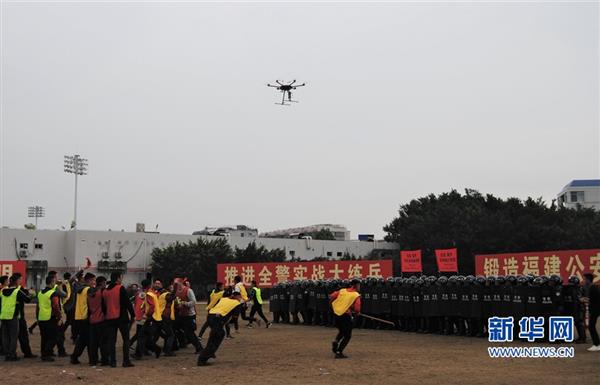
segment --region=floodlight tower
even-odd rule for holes
[[[87,175],[88,160],[83,158],[80,155],[77,154],[73,155],[64,155],[64,171],[67,173],[71,173],[75,175],[75,182],[74,205],[74,217],[72,227],[75,230],[77,226],[77,183],[79,175]]]
[[[45,210],[43,207],[35,205],[36,206],[32,206],[28,207],[28,217],[31,218],[35,218],[35,226],[37,230],[38,221],[38,218],[41,218],[45,216]]]

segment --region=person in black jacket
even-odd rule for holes
[[[22,352],[24,353],[25,358],[33,358],[38,356],[32,354],[29,344],[27,328],[24,318],[24,303],[28,303],[32,300],[27,290],[21,287],[22,277],[20,273],[15,273],[9,279],[9,287],[2,289],[1,296],[2,302],[5,306],[11,300],[7,299],[12,296],[15,290],[19,290],[16,296],[16,305],[12,314],[8,314],[6,309],[4,309],[2,320],[2,338],[6,361],[17,361],[16,347],[17,339],[19,340]],[[18,329],[22,328],[25,323],[24,329],[21,333]],[[22,339],[24,334],[27,339]]]
[[[597,321],[600,315],[600,286],[593,284],[594,275],[590,273],[584,274],[585,282],[585,290],[588,297],[584,300],[588,303],[589,319],[588,327],[594,345],[587,349],[589,351],[600,351],[600,338],[596,326]]]

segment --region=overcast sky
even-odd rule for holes
[[[54,4],[2,2],[1,225],[19,227],[28,222],[27,207],[36,203],[45,207],[47,217],[39,221],[42,228],[68,227],[73,215],[73,175],[63,173],[63,155],[78,153],[89,159],[89,174],[79,180],[78,228],[134,231],[136,221],[169,233],[189,233],[207,226],[246,224],[263,231],[319,223],[343,223],[353,232],[383,234],[382,227],[396,215],[399,205],[426,194],[468,188],[505,197],[541,196],[550,201],[570,179],[599,178],[599,17],[597,3],[471,4],[467,3],[391,4],[192,4]],[[300,102],[289,107],[275,105],[281,95],[265,85],[278,79],[308,83],[294,95]]]

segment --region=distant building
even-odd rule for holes
[[[255,234],[256,229],[240,229],[238,225],[233,230],[235,234],[217,236],[213,235],[167,234],[155,232],[141,232],[74,230],[70,231],[50,230],[33,230],[6,228],[0,228],[0,262],[20,260],[26,262],[27,269],[25,286],[38,289],[44,285],[43,280],[48,271],[55,270],[61,274],[66,271],[74,272],[86,263],[86,258],[90,259],[92,265],[89,271],[107,276],[113,271],[124,271],[126,283],[140,282],[150,270],[153,249],[167,247],[176,243],[185,243],[199,239],[210,240],[225,239],[232,248],[245,248],[253,242],[268,249],[283,249],[288,258],[305,260],[321,257],[338,259],[346,255],[365,257],[373,254],[386,257],[398,254],[399,246],[395,243],[380,241],[371,242],[269,238],[253,237],[245,234]]]
[[[317,224],[303,227],[291,228],[271,231],[261,234],[262,237],[275,238],[299,238],[326,229],[332,232],[335,240],[342,241],[346,241],[350,240],[350,232],[344,225],[334,224]]]
[[[245,238],[243,237],[258,238],[258,230],[244,225],[238,225],[234,228],[225,226],[223,227],[213,228],[207,227],[203,230],[193,232],[193,235],[203,235],[226,236],[231,236]]]
[[[590,180],[574,180],[567,184],[558,195],[557,200],[559,207],[576,208],[579,206],[586,208],[593,208],[600,211],[600,179],[592,179]]]

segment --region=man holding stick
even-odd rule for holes
[[[347,358],[343,353],[343,351],[351,339],[353,324],[352,313],[360,314],[361,309],[360,292],[360,281],[357,279],[353,279],[350,284],[350,288],[344,288],[331,294],[330,299],[330,305],[333,310],[335,321],[335,325],[338,329],[338,333],[335,339],[332,343],[332,349],[336,359]]]

